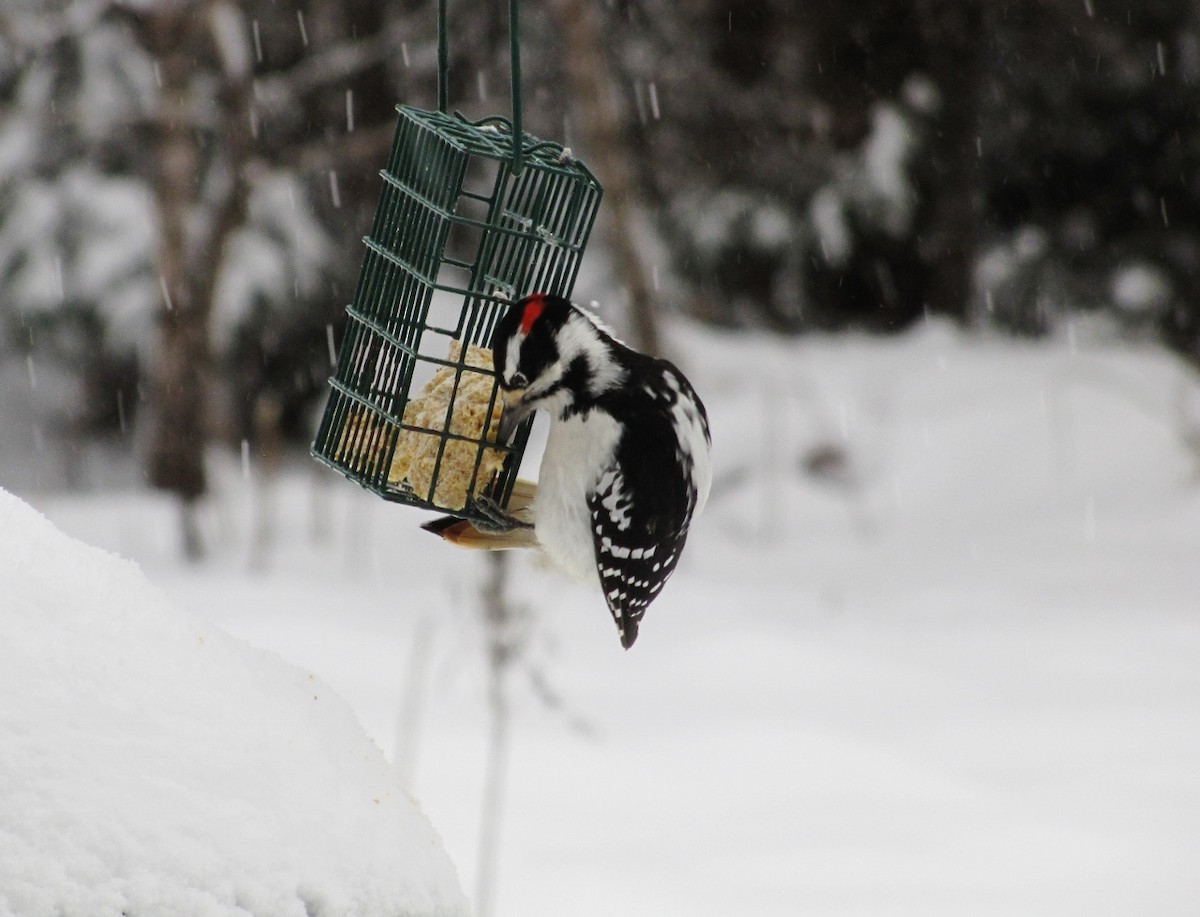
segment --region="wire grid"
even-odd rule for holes
[[[381,173],[383,185],[352,304],[347,309],[347,324],[329,397],[312,454],[366,488],[389,500],[479,520],[469,496],[482,493],[507,506],[532,423],[527,420],[508,447],[492,442],[497,392],[494,372],[469,355],[469,345],[488,347],[497,321],[512,301],[532,291],[570,295],[603,192],[593,175],[559,146],[524,135],[524,163],[519,175],[512,174],[512,127],[501,117],[472,123],[461,116],[402,107],[388,166]],[[399,478],[392,464],[403,435],[436,436],[431,479]],[[404,417],[418,385],[441,379],[445,389],[448,373],[450,393],[444,412],[433,418]],[[459,394],[470,386],[478,399],[483,376],[490,388],[481,430],[464,432],[452,423]],[[449,466],[460,466],[469,463],[468,485],[445,494],[438,481]],[[503,459],[500,471],[481,470],[487,454],[489,469]]]

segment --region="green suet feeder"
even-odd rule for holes
[[[314,457],[387,500],[482,521],[473,501],[482,495],[506,507],[521,462],[531,422],[525,422],[509,446],[493,441],[500,410],[489,345],[496,322],[512,301],[532,291],[570,295],[603,192],[595,177],[561,145],[540,141],[521,130],[517,0],[510,0],[513,118],[493,117],[474,122],[448,111],[445,0],[439,0],[439,109],[432,112],[399,105],[399,120],[365,254],[328,399],[312,450]]]

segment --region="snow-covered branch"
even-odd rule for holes
[[[0,9],[0,38],[18,55],[35,54],[66,38],[81,36],[92,29],[99,20],[111,10],[123,6],[115,0],[75,0],[56,13],[49,13],[41,9],[20,9],[20,3],[6,4],[4,9]]]
[[[398,25],[392,25],[371,36],[343,41],[323,49],[311,51],[292,67],[284,71],[260,77],[255,81],[255,102],[266,111],[279,111],[299,96],[338,84],[399,54],[405,29]],[[405,54],[406,65],[421,72],[432,71],[436,65],[436,49],[430,41],[426,44]]]

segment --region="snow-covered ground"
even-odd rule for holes
[[[344,703],[319,678],[182,613],[130,563],[69,538],[12,495],[0,490],[0,579],[5,585],[0,621],[0,863],[0,914],[4,917],[118,917],[139,914],[282,917],[316,914],[362,917],[448,917],[469,913],[454,868],[430,825]]]
[[[1162,351],[1076,339],[1037,344],[964,337],[936,324],[897,340],[737,338],[677,328],[678,357],[707,400],[714,431],[717,485],[677,573],[648,614],[635,649],[623,653],[600,596],[520,560],[512,589],[528,611],[525,661],[510,683],[514,716],[496,904],[503,917],[714,915],[1195,915],[1200,897],[1200,482],[1178,418],[1187,393],[1179,367]],[[477,597],[485,564],[418,531],[421,513],[382,502],[314,464],[298,464],[267,490],[235,460],[217,460],[217,492],[204,517],[214,556],[199,568],[178,560],[172,507],[146,493],[33,497],[63,530],[131,558],[180,606],[328,681],[406,776],[471,891],[476,870],[486,725],[484,642]],[[265,553],[250,546],[264,518],[275,541]]]

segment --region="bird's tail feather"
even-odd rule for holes
[[[494,532],[481,530],[469,521],[453,516],[442,516],[422,525],[421,528],[438,536],[450,543],[463,548],[482,550],[503,550],[539,547],[539,542],[532,528],[517,528],[507,531]],[[532,521],[531,505],[537,489],[536,483],[518,479],[515,484],[506,509],[513,516],[525,522]]]
[[[444,516],[422,525],[423,529],[439,536],[448,542],[462,548],[485,550],[503,550],[538,547],[539,543],[533,529],[520,528],[502,532],[489,532],[478,529],[470,521],[451,516]]]

